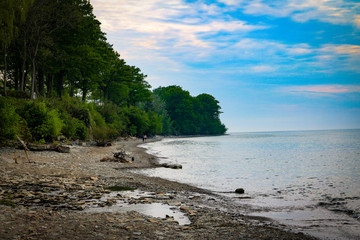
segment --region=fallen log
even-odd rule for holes
[[[68,146],[62,145],[44,144],[30,144],[26,147],[30,150],[33,151],[55,151],[63,153],[70,153],[70,147]]]

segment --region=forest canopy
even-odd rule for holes
[[[160,134],[164,135],[177,134],[185,135],[202,134],[224,134],[227,128],[219,120],[220,110],[219,102],[208,93],[193,97],[179,86],[160,87],[152,91],[144,73],[138,67],[128,65],[107,41],[105,33],[101,31],[100,24],[93,13],[93,8],[89,0],[7,0],[0,2],[0,71],[1,84],[0,111],[0,142],[14,139],[17,134],[27,141],[50,142],[61,136],[71,139],[94,139],[98,141],[105,141],[121,136],[135,136]]]

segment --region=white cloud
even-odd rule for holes
[[[333,70],[353,71],[359,73],[360,73],[360,64],[359,66],[360,58],[360,45],[342,44],[325,44],[320,48],[318,50],[318,54],[317,56],[319,60],[318,63],[329,68],[333,68]]]
[[[110,32],[129,31],[140,34],[146,34],[152,39],[147,42],[142,41],[140,45],[155,49],[163,47],[163,40],[171,40],[174,42],[173,47],[188,45],[204,48],[209,47],[209,42],[204,40],[203,36],[220,32],[246,32],[265,28],[262,26],[250,25],[243,21],[230,19],[216,18],[221,10],[214,4],[208,5],[198,2],[191,4],[178,0],[167,1],[157,0],[137,1],[123,0],[115,1],[93,0],[92,2],[97,16],[103,24],[102,27],[105,32]]]
[[[251,70],[256,73],[264,73],[273,72],[277,70],[279,68],[275,66],[265,65],[259,65],[251,67]]]
[[[354,21],[353,19],[354,25],[358,28],[360,28],[360,14],[354,16]]]
[[[360,26],[360,21],[357,13],[360,11],[360,3],[356,1],[336,0],[278,0],[280,1],[264,0],[239,1],[231,0],[220,0],[219,2],[226,4],[231,8],[235,6],[241,9],[243,9],[244,13],[252,15],[268,15],[276,17],[291,17],[294,21],[301,22],[306,22],[313,19],[334,24],[352,24],[358,27]]]
[[[360,92],[360,85],[352,85],[330,84],[324,84],[322,85],[309,85],[295,86],[291,86],[283,87],[279,88],[280,91],[287,94],[292,94],[309,97],[338,97],[345,94],[354,94],[352,93],[359,94]]]
[[[293,56],[297,56],[310,54],[314,52],[314,49],[309,46],[309,45],[305,43],[297,44],[286,44],[276,41],[260,39],[244,38],[235,44],[233,48],[244,51],[248,53],[253,52],[253,53],[257,52],[256,56],[257,55],[272,55],[276,53],[280,53],[289,57]]]
[[[244,1],[242,0],[219,0],[217,1],[226,5],[230,5],[237,6],[241,5]]]
[[[360,60],[360,47],[356,45],[335,44],[324,44],[317,48],[306,43],[288,44],[280,41],[250,38],[251,31],[266,29],[265,25],[253,25],[243,21],[234,19],[223,13],[227,10],[221,9],[214,4],[207,5],[201,1],[187,3],[181,0],[174,0],[170,1],[156,0],[137,1],[133,0],[93,0],[95,13],[103,24],[103,30],[117,36],[115,47],[125,58],[135,62],[150,61],[152,66],[159,65],[175,72],[203,64],[212,71],[220,65],[221,69],[215,71],[231,72],[232,71],[245,74],[264,73],[270,72],[274,75],[298,75],[311,74],[315,72],[334,72],[340,70],[348,70],[360,72],[358,64]],[[257,14],[266,14],[276,16],[292,16],[309,13],[319,16],[319,11],[328,12],[344,9],[339,7],[333,9],[329,6],[335,3],[322,0],[286,1],[263,1],[259,0],[249,1],[240,1],[222,0],[218,1],[233,7],[243,7],[248,13]],[[140,65],[148,73],[152,71]],[[345,14],[340,10],[338,15]]]

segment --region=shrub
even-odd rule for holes
[[[18,115],[15,111],[15,107],[10,104],[5,97],[0,97],[0,142],[4,142],[8,140],[13,140],[18,132],[19,128],[18,123],[20,119]]]
[[[93,137],[95,141],[96,141],[98,145],[104,145],[108,142],[112,141],[112,140],[116,139],[117,135],[117,131],[108,127],[100,128],[102,127],[94,127],[93,130]]]
[[[24,141],[29,142],[33,139],[32,138],[31,132],[27,124],[26,120],[20,117],[20,119],[18,125],[18,133],[17,133],[21,140],[22,139]]]
[[[63,125],[63,123],[60,119],[60,115],[58,111],[54,109],[47,112],[46,121],[46,123],[48,131],[48,139],[51,140],[55,138],[61,134],[61,130]]]
[[[132,135],[141,136],[148,131],[149,125],[149,120],[148,116],[145,111],[142,110],[136,107],[131,106],[128,108],[124,108],[124,112],[129,121],[128,130],[129,135]]]
[[[100,113],[95,110],[94,108],[90,107],[89,111],[90,113],[91,121],[90,125],[92,126],[90,127],[97,127],[104,128],[106,127],[106,123],[105,120]]]
[[[76,118],[72,118],[70,115],[66,115],[68,116],[65,116],[65,123],[62,129],[62,134],[64,134],[67,138],[72,139],[77,139],[86,140],[88,137],[88,129],[85,124],[85,123]]]
[[[88,129],[84,122],[81,121],[75,118],[74,121],[76,122],[75,124],[76,128],[75,137],[80,139],[82,140],[86,140],[88,137]]]
[[[31,101],[26,104],[20,111],[21,116],[26,120],[27,124],[30,129],[33,140],[38,141],[43,140],[50,141],[54,139],[59,135],[60,135],[63,123],[60,119],[60,115],[58,111],[54,109],[52,110],[48,110],[44,102],[40,101]]]
[[[71,115],[71,117],[76,118],[80,120],[88,127],[90,126],[90,121],[91,121],[90,117],[90,113],[88,109],[87,110],[87,105],[76,98],[72,98],[68,95],[64,95],[61,99],[61,102],[57,103],[59,109],[61,109],[63,113],[65,112]]]

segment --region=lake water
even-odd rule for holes
[[[161,168],[141,170],[142,174],[159,177],[193,185],[232,197],[233,201],[244,207],[244,213],[252,215],[270,217],[280,223],[325,239],[360,239],[360,130],[333,130],[329,131],[260,132],[254,133],[233,133],[228,135],[212,137],[166,138],[161,141],[142,145],[148,152],[157,156],[164,162],[181,164],[184,168],[180,170]],[[239,199],[239,195],[233,193],[236,188],[245,188],[244,198]]]

